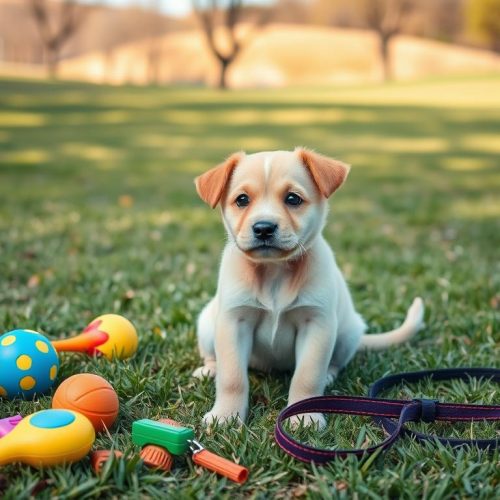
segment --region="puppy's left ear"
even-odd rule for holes
[[[295,151],[309,172],[320,193],[327,198],[331,196],[344,182],[350,170],[350,166],[339,161],[303,148],[296,148]]]
[[[227,185],[235,168],[239,162],[244,156],[244,152],[239,152],[231,155],[227,160],[199,176],[195,180],[196,189],[201,199],[213,208],[215,208],[220,201]]]

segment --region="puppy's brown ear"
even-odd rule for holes
[[[200,198],[213,208],[215,208],[220,201],[224,191],[228,184],[234,169],[243,157],[245,153],[239,152],[231,155],[227,160],[196,178],[195,181],[196,188]]]
[[[299,155],[299,157],[309,171],[312,178],[319,190],[321,194],[327,198],[333,194],[344,182],[350,170],[350,166],[339,161],[319,154],[303,148],[296,148],[295,152]]]

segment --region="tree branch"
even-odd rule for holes
[[[395,35],[400,31],[402,22],[404,18],[411,9],[411,3],[407,0],[365,0],[366,13],[366,17],[369,27],[378,32],[383,37],[387,39]]]
[[[202,4],[201,0],[192,0],[192,5],[195,12],[200,21],[202,28],[210,50],[219,61],[222,69],[221,81],[220,87],[225,87],[225,79],[224,75],[227,68],[236,58],[249,38],[247,35],[244,41],[237,36],[237,27],[241,19],[241,15],[243,11],[243,0],[228,0],[224,3],[217,0],[210,0],[207,6]],[[225,30],[228,36],[229,44],[229,51],[223,51],[217,46],[216,39],[216,29],[218,25]],[[260,16],[263,18],[257,22],[260,27],[265,21],[264,16]]]
[[[51,37],[50,34],[48,19],[47,10],[46,6],[42,0],[30,0],[30,4],[31,10],[39,31],[40,35],[42,39],[42,43],[47,46],[50,42]]]

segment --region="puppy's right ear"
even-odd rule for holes
[[[213,208],[215,208],[220,201],[235,168],[240,161],[244,156],[244,152],[239,152],[233,154],[224,162],[206,172],[195,179],[196,188],[200,198]]]
[[[339,161],[300,147],[295,149],[303,163],[308,170],[313,180],[321,194],[326,198],[330,197],[344,182],[350,170],[350,166]]]

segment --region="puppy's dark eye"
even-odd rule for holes
[[[286,204],[292,206],[296,206],[300,205],[303,201],[303,200],[300,196],[295,193],[290,192],[286,195],[285,200],[284,200]]]
[[[248,195],[244,194],[240,194],[236,199],[235,201],[237,206],[241,208],[244,207],[248,206],[250,202]]]

